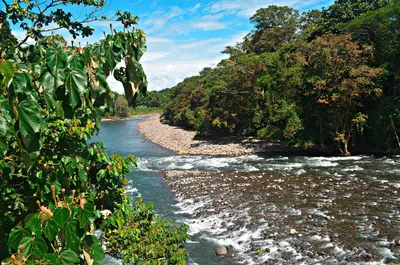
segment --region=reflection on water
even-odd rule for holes
[[[125,155],[132,153],[137,157],[138,167],[128,175],[127,194],[134,198],[142,197],[148,202],[155,204],[157,213],[163,217],[179,223],[186,222],[190,224],[192,237],[187,245],[193,263],[204,265],[213,264],[229,264],[242,261],[251,264],[266,262],[272,264],[361,264],[372,261],[396,263],[399,256],[397,247],[391,243],[395,239],[399,239],[399,198],[396,192],[400,187],[400,157],[375,158],[368,156],[346,157],[297,157],[253,155],[237,157],[177,156],[172,152],[154,145],[138,134],[137,127],[140,118],[130,120],[102,122],[100,135],[93,140],[103,141],[107,152]],[[178,172],[175,177],[168,180],[179,192],[178,199],[165,182],[161,170],[219,170],[219,174],[210,172],[206,174],[185,176]],[[239,255],[229,259],[219,259],[214,255],[216,247],[221,244],[230,246],[232,253]],[[288,235],[291,229],[296,229],[296,234]],[[202,187],[202,183],[207,184],[207,191]],[[115,264],[108,260],[106,264]]]

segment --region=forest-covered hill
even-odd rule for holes
[[[227,47],[222,52],[230,56],[223,60],[214,68],[204,68],[198,75],[186,79],[171,89],[169,102],[164,111],[164,118],[170,124],[197,130],[201,135],[214,137],[221,136],[256,136],[267,139],[283,141],[293,145],[316,148],[349,154],[351,150],[374,150],[385,151],[399,149],[400,116],[400,2],[389,0],[339,0],[326,9],[309,11],[301,14],[298,10],[285,6],[271,6],[259,9],[249,20],[254,24],[254,29],[246,35],[240,43]]]

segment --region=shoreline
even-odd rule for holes
[[[160,120],[161,113],[151,114],[134,116],[132,117],[146,116],[151,115],[150,117],[141,121],[138,126],[139,133],[143,134],[146,139],[162,147],[170,150],[179,155],[198,155],[221,156],[233,157],[261,153],[272,155],[326,156],[324,157],[337,156],[344,156],[337,153],[312,149],[304,150],[306,149],[293,147],[279,143],[250,137],[245,138],[235,137],[229,137],[213,139],[196,139],[196,131],[190,131],[163,123]],[[392,150],[352,150],[351,155],[370,155],[378,157],[400,155],[400,148]]]
[[[216,139],[196,139],[196,132],[185,130],[181,128],[161,123],[159,113],[141,121],[138,126],[139,132],[144,135],[145,138],[162,147],[170,150],[179,155],[199,155],[222,156],[230,156],[230,157],[247,155],[259,153],[287,154],[304,153],[304,151],[302,150],[272,142],[251,138],[242,139],[233,137]]]
[[[141,114],[133,115],[126,117],[116,117],[102,118],[101,121],[111,121],[128,120],[134,118],[143,117],[151,115],[160,115],[160,113],[150,113],[146,114]]]

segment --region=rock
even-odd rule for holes
[[[289,231],[289,235],[294,235],[298,233],[296,230],[297,229],[292,229]]]
[[[396,245],[399,246],[400,246],[400,239],[396,239],[395,242]]]
[[[219,256],[225,256],[227,255],[227,251],[226,247],[218,247],[216,250],[216,254]]]
[[[370,253],[368,253],[364,256],[368,259],[372,259],[373,257],[374,256]]]

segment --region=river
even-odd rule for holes
[[[400,156],[375,158],[370,156],[338,157],[311,157],[252,155],[237,157],[180,156],[151,143],[138,133],[137,126],[142,117],[128,120],[102,122],[100,134],[92,140],[102,141],[108,154],[119,153],[124,156],[134,154],[137,158],[138,167],[127,176],[129,183],[126,188],[126,193],[134,199],[141,197],[147,202],[155,205],[157,214],[166,219],[171,219],[176,223],[189,223],[191,237],[185,246],[190,254],[189,263],[202,265],[249,264],[399,264],[400,254],[399,248],[394,242],[400,238],[400,200],[397,193],[400,188]],[[229,247],[229,258],[220,258],[215,255],[216,248],[221,245]],[[173,170],[166,181],[161,170]],[[118,264],[117,260],[107,257],[105,264]]]

